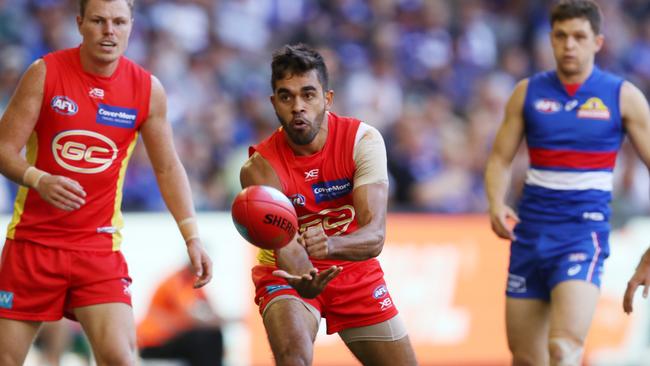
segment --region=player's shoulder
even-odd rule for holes
[[[378,129],[371,125],[367,123],[362,121],[359,125],[355,141],[355,144],[358,144],[362,140],[383,140],[382,135]]]
[[[277,187],[281,186],[279,179],[270,163],[258,152],[254,152],[243,164],[240,171],[240,180],[243,187],[262,184]]]

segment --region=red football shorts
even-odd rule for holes
[[[119,302],[131,305],[130,285],[132,280],[128,275],[127,265],[121,252],[99,252],[68,250],[49,247],[24,241],[16,241],[7,239],[5,243],[0,261],[0,317],[18,320],[43,321],[59,320],[63,315],[74,320],[72,310],[78,307],[107,303]]]
[[[281,295],[294,295],[316,308],[327,323],[327,333],[332,334],[345,329],[373,325],[394,317],[398,312],[387,289],[386,284],[383,278],[384,274],[377,260],[372,259],[361,262],[346,263],[341,273],[331,281],[320,295],[313,299],[302,298],[284,279],[271,275],[277,267],[265,265],[258,265],[252,268],[252,276],[256,289],[256,295],[255,302],[259,307],[261,315],[268,303],[274,298]]]

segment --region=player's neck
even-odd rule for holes
[[[564,73],[558,68],[556,72],[559,80],[565,85],[569,85],[582,84],[588,79],[592,72],[594,68],[594,63],[590,63],[582,72],[573,74],[568,74]]]
[[[299,145],[294,143],[290,138],[286,137],[288,143],[295,155],[300,156],[309,156],[320,152],[323,148],[326,142],[328,134],[328,120],[326,117],[321,125],[319,131],[314,139],[311,143],[304,145]]]
[[[113,75],[119,64],[119,58],[111,62],[105,63],[98,62],[92,59],[91,55],[90,55],[85,52],[83,47],[81,47],[80,52],[80,59],[83,70],[88,73],[99,76],[104,77],[109,77]]]

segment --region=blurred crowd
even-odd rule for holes
[[[174,128],[176,145],[191,181],[196,205],[201,211],[226,209],[239,189],[238,174],[249,145],[259,141],[279,125],[269,101],[271,52],[286,43],[305,42],[318,48],[326,58],[335,94],[334,112],[354,116],[380,129],[387,143],[391,181],[391,209],[448,213],[480,212],[486,209],[481,175],[506,101],[515,83],[537,70],[552,68],[554,64],[548,40],[550,1],[476,0],[136,0],[135,21],[127,56],[146,67],[161,80],[168,94],[169,119]],[[75,22],[78,0],[0,0],[0,112],[5,108],[21,74],[32,61],[50,51],[78,45],[80,41]],[[600,67],[618,73],[650,93],[650,3],[644,0],[600,0],[604,15],[605,48],[597,55]],[[164,207],[143,147],[140,143],[131,161],[125,183],[124,210],[158,210]],[[648,178],[638,161],[622,153],[616,206],[633,213],[647,212]],[[10,211],[11,185],[0,185],[0,211]],[[520,177],[526,160],[524,152],[516,161],[516,176]]]

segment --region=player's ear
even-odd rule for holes
[[[83,21],[83,18],[79,15],[77,15],[76,17],[76,21],[79,31],[81,26],[81,25]]]
[[[595,38],[596,48],[596,52],[600,51],[603,46],[604,42],[604,37],[602,34],[598,34]]]
[[[325,94],[325,110],[327,110],[329,111],[333,103],[334,93],[334,91],[332,90],[328,90]]]

